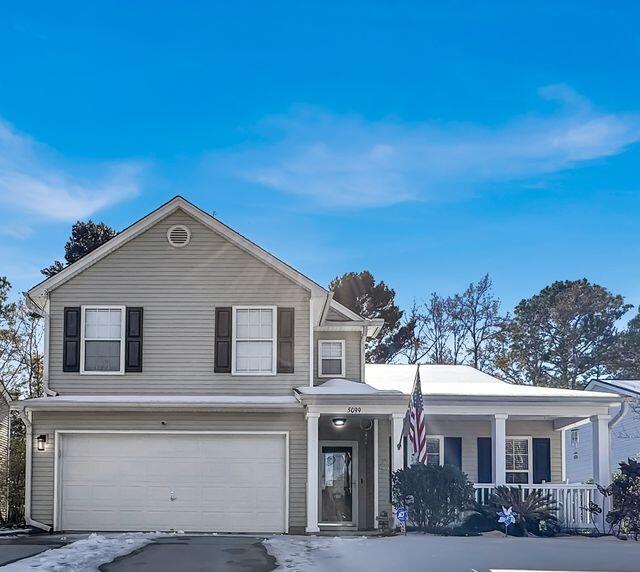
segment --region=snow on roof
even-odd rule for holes
[[[368,395],[391,394],[400,394],[401,392],[397,390],[382,390],[361,382],[356,382],[344,379],[336,378],[327,381],[321,385],[312,387],[308,386],[297,387],[297,391],[305,395]]]
[[[570,390],[511,384],[469,366],[461,365],[420,365],[420,376],[423,395],[495,397],[521,397],[525,398],[548,397],[577,397],[585,399],[598,399],[609,398],[616,402],[617,396],[610,393],[576,390]],[[366,383],[378,390],[398,390],[405,394],[410,394],[413,388],[416,370],[416,365],[398,364],[366,364],[365,369]]]
[[[628,380],[606,379],[604,380],[593,380],[588,384],[587,388],[596,387],[605,388],[610,391],[618,393],[618,390],[623,390],[623,392],[629,392],[640,395],[640,380]]]

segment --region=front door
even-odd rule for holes
[[[330,525],[355,525],[357,521],[357,444],[350,442],[325,442],[320,445],[320,523]]]

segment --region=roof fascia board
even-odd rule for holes
[[[181,209],[198,221],[245,251],[257,258],[297,284],[316,294],[326,294],[326,289],[269,253],[257,245],[183,198],[178,196],[163,205],[128,227],[106,243],[52,277],[45,280],[28,291],[28,295],[32,297],[38,297],[58,287],[82,271],[122,246],[139,235],[153,225],[177,210]]]
[[[640,396],[640,392],[634,390],[629,388],[618,385],[615,380],[591,380],[585,388],[585,391],[589,391],[594,390],[594,388],[600,387],[602,391],[612,391],[617,394],[626,395],[632,397],[636,397]]]

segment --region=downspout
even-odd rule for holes
[[[52,532],[52,527],[31,518],[31,498],[32,476],[32,461],[33,439],[33,429],[31,419],[31,412],[27,412],[24,407],[18,411],[18,415],[24,423],[26,428],[25,447],[26,458],[25,461],[25,521],[27,525],[41,529],[47,532]]]
[[[629,404],[630,398],[625,397],[620,408],[619,412],[608,422],[609,429],[613,429],[621,420],[625,416],[628,411],[630,406]]]

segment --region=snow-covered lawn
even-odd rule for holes
[[[540,538],[504,538],[500,533],[492,533],[479,537],[443,537],[415,534],[404,537],[381,538],[305,537],[284,536],[267,539],[264,543],[269,553],[277,559],[279,571],[314,572],[365,572],[413,570],[423,572],[463,572],[570,571],[636,572],[640,569],[640,542],[625,542],[610,537],[597,539],[578,537]]]
[[[60,548],[48,550],[39,554],[8,565],[2,568],[3,572],[35,572],[92,572],[97,571],[99,566],[147,545],[162,533],[129,533],[104,536],[95,533],[86,538],[72,543]]]

